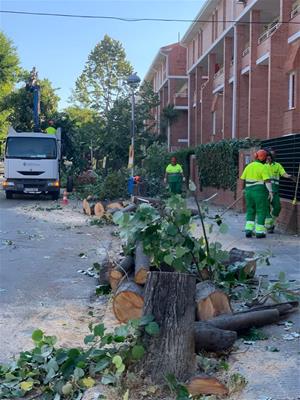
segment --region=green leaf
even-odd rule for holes
[[[39,329],[35,330],[32,334],[32,340],[35,342],[39,342],[43,339],[43,335],[44,335],[43,331]]]
[[[99,372],[103,370],[109,366],[110,364],[110,359],[106,358],[104,358],[97,362],[97,364],[95,366],[94,370],[95,372]]]
[[[140,318],[139,322],[139,326],[144,326],[148,324],[154,320],[154,316],[150,314],[146,315],[145,315]]]
[[[150,322],[147,326],[146,324],[145,330],[148,334],[153,336],[158,334],[159,332],[159,325],[155,322]]]
[[[83,369],[76,367],[74,371],[73,376],[75,380],[76,381],[77,381],[83,377],[84,377],[85,374]]]
[[[35,382],[29,381],[23,381],[25,382],[21,382],[20,385],[21,390],[25,391],[23,392],[27,392],[31,390],[32,390],[34,383]]]
[[[55,377],[56,373],[54,369],[53,368],[49,368],[48,372],[44,380],[44,384],[46,385]]]
[[[278,276],[278,278],[279,282],[284,283],[286,280],[286,276],[285,272],[281,271]]]
[[[118,355],[117,355],[113,357],[112,362],[116,367],[117,368],[119,368],[123,363],[123,362],[122,358]]]
[[[140,360],[144,355],[145,351],[144,347],[141,345],[136,345],[131,349],[132,358],[136,360]]]
[[[189,249],[183,247],[177,246],[175,250],[176,250],[176,257],[180,258],[185,255],[185,254],[189,252]]]
[[[84,342],[86,344],[90,343],[94,341],[95,337],[94,335],[87,335],[86,337],[85,335]]]
[[[219,225],[219,232],[223,234],[227,233],[229,229],[228,225],[224,223],[221,223],[220,227]]]
[[[129,400],[129,391],[127,388],[127,390],[123,396],[123,400]]]
[[[94,335],[96,336],[103,337],[105,331],[105,327],[103,323],[101,324],[99,324],[94,327]]]
[[[117,336],[127,337],[128,335],[128,327],[124,325],[122,326],[121,326],[115,329],[114,334]]]
[[[95,381],[94,379],[90,377],[87,377],[82,379],[82,383],[86,388],[90,388],[94,386],[95,385]]]
[[[103,375],[101,379],[101,383],[105,385],[114,384],[116,381],[116,377],[114,375],[110,374],[105,374],[107,375]]]
[[[174,259],[172,255],[170,254],[166,255],[165,255],[163,259],[165,263],[171,266],[173,262]]]

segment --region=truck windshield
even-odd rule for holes
[[[11,158],[34,159],[56,159],[57,155],[57,151],[56,140],[53,138],[43,138],[21,137],[7,137],[6,152],[6,158]]]

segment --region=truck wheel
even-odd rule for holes
[[[66,188],[68,193],[71,193],[73,190],[73,176],[69,175],[67,178],[67,186]]]
[[[54,192],[51,194],[52,200],[58,200],[60,195],[60,192],[58,191],[56,192]]]
[[[12,199],[13,198],[13,194],[12,191],[7,191],[5,192],[6,198],[7,199]]]

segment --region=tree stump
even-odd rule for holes
[[[155,383],[160,383],[165,382],[165,375],[172,374],[179,380],[184,381],[195,373],[195,345],[194,332],[195,310],[194,306],[195,302],[195,277],[189,274],[161,272],[149,272],[145,289],[143,315],[153,315],[155,320],[160,328],[158,335],[154,336],[150,336],[145,332],[144,339],[147,350],[143,359],[142,364],[143,372]]]

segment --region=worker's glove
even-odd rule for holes
[[[185,176],[184,178],[183,176],[183,182],[187,181],[186,180]]]
[[[167,179],[165,177],[164,179],[164,183],[166,184],[167,183]]]
[[[268,198],[271,203],[273,200],[273,192],[269,192],[269,194]]]

